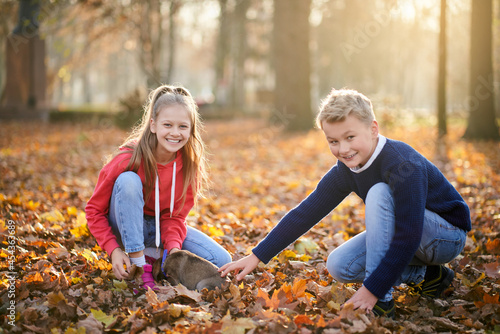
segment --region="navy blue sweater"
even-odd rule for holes
[[[451,224],[469,232],[471,225],[469,208],[460,195],[436,166],[411,147],[403,142],[388,139],[380,153],[366,170],[355,173],[339,161],[322,178],[313,192],[296,207],[287,213],[267,236],[253,249],[253,253],[265,264],[272,258],[310,229],[333,210],[346,197],[353,191],[365,202],[367,193],[372,186],[381,182],[388,184],[392,190],[395,204],[395,234],[386,255],[376,269],[363,283],[367,289],[379,298],[383,297],[394,284],[405,268],[410,262],[418,248],[422,235],[424,211],[427,209],[438,214]]]

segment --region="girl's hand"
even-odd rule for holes
[[[169,255],[170,254],[174,253],[180,250],[179,248],[173,248],[169,251]]]
[[[256,255],[252,253],[252,254],[245,257],[237,261],[232,262],[224,265],[217,271],[222,272],[220,277],[225,277],[230,271],[235,271],[237,275],[236,278],[239,281],[243,279],[243,278],[257,267],[260,261]]]
[[[363,285],[344,305],[351,302],[354,306],[354,310],[359,308],[363,310],[367,313],[370,313],[377,302],[378,298],[374,295]]]
[[[128,278],[129,274],[128,273],[128,269],[131,265],[129,257],[118,247],[112,251],[111,256],[112,265],[113,271],[117,279],[123,279]],[[127,269],[124,268],[124,263],[125,265]]]

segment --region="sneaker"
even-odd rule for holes
[[[148,287],[154,290],[156,289],[156,285],[152,274],[152,266],[149,264],[147,264],[142,267],[144,271],[144,272],[141,276],[143,283],[141,287],[147,290]]]
[[[440,297],[443,292],[448,288],[453,280],[455,274],[452,270],[448,268],[443,265],[437,266],[427,266],[426,273],[423,281],[417,284],[413,283],[408,283],[409,289],[408,293],[412,295],[420,295],[427,296],[432,298],[436,298]]]
[[[156,260],[154,257],[152,257],[145,255],[145,259],[147,264],[152,265],[153,265]]]
[[[386,302],[378,301],[375,305],[372,311],[376,316],[380,317],[385,316],[389,318],[394,319],[395,315],[395,306],[394,301],[392,298],[391,300]]]

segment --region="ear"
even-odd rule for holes
[[[379,129],[378,124],[376,120],[373,120],[371,126],[370,125],[371,129],[372,138],[376,139],[379,133]]]
[[[156,133],[156,124],[153,118],[151,118],[150,123],[150,129],[151,133]]]

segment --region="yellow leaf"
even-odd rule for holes
[[[67,212],[69,216],[77,216],[78,211],[76,207],[74,206],[72,206],[67,208]]]
[[[21,206],[22,202],[21,203],[21,199],[19,195],[18,195],[15,197],[11,198],[8,200],[10,204],[18,206]]]
[[[222,326],[221,333],[226,334],[245,334],[246,330],[255,328],[256,326],[255,322],[249,318],[238,318],[233,321],[229,312],[229,310],[227,315],[223,317],[222,322]]]
[[[90,235],[88,228],[86,219],[85,214],[84,212],[80,212],[77,217],[76,224],[75,222],[75,227],[72,229],[70,229],[71,234],[72,234],[77,238],[85,237]]]
[[[92,263],[93,263],[99,260],[96,254],[90,250],[89,249],[85,249],[81,254],[86,260]]]
[[[300,238],[294,245],[295,250],[300,254],[312,253],[317,250],[319,246],[316,242],[309,238]]]
[[[57,223],[66,221],[65,220],[65,219],[61,212],[57,209],[46,213],[41,214],[40,217],[43,220],[50,222],[57,222]]]
[[[208,230],[210,236],[215,237],[224,236],[224,232],[220,229],[214,226],[210,226]]]
[[[72,277],[71,280],[72,283],[75,284],[76,284],[82,281],[83,280],[79,277]]]
[[[327,304],[327,306],[330,310],[334,310],[338,312],[339,311],[341,306],[340,304],[333,301],[329,301]]]
[[[287,259],[295,259],[297,256],[295,252],[291,250],[285,249],[287,250],[282,251],[280,255],[278,256],[278,260],[281,264],[282,263]]]
[[[91,311],[95,319],[103,323],[107,326],[108,326],[114,322],[116,318],[110,315],[105,315],[107,314],[100,310],[91,309]]]
[[[293,182],[289,182],[287,186],[288,190],[292,190],[298,188],[301,184],[301,182],[299,181],[291,181]]]
[[[30,202],[29,200],[27,204],[26,202],[26,209],[28,209],[32,211],[35,211],[40,205],[40,203],[38,202],[33,202],[31,199]]]
[[[191,310],[191,307],[189,306],[177,304],[170,304],[168,310],[169,314],[174,317],[177,318],[187,313]]]
[[[47,295],[47,304],[51,307],[55,307],[60,303],[58,302],[63,301],[66,303],[68,302],[60,290],[58,293],[52,292]]]
[[[305,262],[309,261],[312,257],[308,255],[304,254],[300,256],[299,259],[301,261]]]
[[[120,290],[124,290],[128,288],[128,287],[127,283],[123,280],[119,281],[117,280],[113,280],[113,283],[114,287]]]

